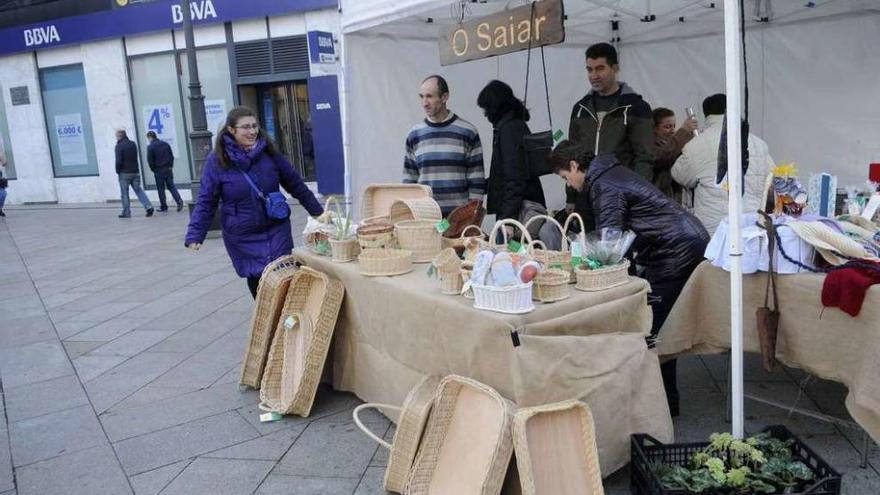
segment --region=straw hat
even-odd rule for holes
[[[841,256],[852,258],[875,259],[862,245],[843,234],[837,232],[827,225],[818,221],[803,222],[799,221],[793,221],[786,224],[795,231],[799,237],[809,244],[815,247],[825,260],[834,265],[842,265],[850,260]]]

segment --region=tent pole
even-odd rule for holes
[[[725,0],[724,4],[726,93],[727,99],[727,174],[729,190],[729,229],[731,269],[730,281],[731,305],[731,382],[732,434],[737,438],[744,437],[743,380],[743,319],[742,277],[741,204],[742,173],[741,162],[741,139],[748,139],[741,135],[742,97],[742,57],[739,0]]]
[[[353,199],[351,185],[351,172],[350,159],[351,155],[350,146],[350,133],[348,100],[349,96],[349,70],[347,58],[347,43],[348,35],[343,32],[340,25],[340,35],[339,40],[340,54],[338,83],[340,99],[340,116],[342,127],[343,155],[344,165],[344,192],[346,202],[352,203]]]

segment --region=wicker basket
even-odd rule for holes
[[[478,225],[469,225],[463,230],[459,236],[453,238],[441,237],[441,244],[442,248],[454,248],[460,256],[464,254],[468,245],[472,243],[476,246],[479,241],[483,241],[485,237],[485,232],[484,234]],[[477,231],[477,234],[467,235],[467,232]]]
[[[410,495],[445,494],[496,495],[500,493],[513,450],[510,425],[513,405],[488,386],[471,379],[450,374],[442,380],[434,398],[433,408],[427,422],[424,435],[406,486],[406,493]]]
[[[358,258],[359,272],[365,276],[392,276],[401,275],[412,271],[412,252],[405,250],[384,248],[386,249],[368,249],[363,251]]]
[[[533,282],[523,284],[501,287],[473,284],[472,287],[475,299],[474,308],[510,314],[521,314],[530,312],[535,309],[532,300]],[[524,245],[531,246],[533,242],[528,232],[522,224],[512,219],[504,219],[496,223],[490,235],[490,242],[494,242],[500,229],[506,226],[512,226],[519,229],[522,235]]]
[[[418,450],[429,414],[432,408],[434,395],[441,379],[435,376],[426,376],[409,392],[401,407],[384,404],[369,403],[358,406],[353,412],[353,417],[356,424],[365,434],[390,451],[384,478],[384,490],[403,494],[407,480]],[[392,443],[390,445],[367,428],[360,420],[359,413],[365,409],[387,409],[399,412],[396,429]]]
[[[535,277],[532,294],[533,299],[545,303],[549,303],[559,301],[568,298],[571,294],[569,288],[569,272],[565,270],[553,268],[545,268]]]
[[[435,223],[442,219],[442,213],[438,204],[433,198],[421,198],[399,199],[393,202],[390,208],[389,216],[392,226],[404,221],[417,220],[429,220]]]
[[[439,275],[440,281],[441,293],[447,295],[460,295],[463,283],[462,279],[460,275],[462,262],[455,250],[451,248],[445,248],[434,259],[432,263]]]
[[[362,196],[360,218],[368,218],[378,216],[389,216],[391,205],[395,200],[402,199],[428,198],[432,197],[432,192],[430,187],[418,184],[385,183],[383,184],[372,184],[367,186],[364,190]]]
[[[567,228],[562,226],[555,218],[547,215],[534,215],[525,225],[526,229],[535,221],[541,219],[551,223],[557,227],[561,234],[561,250],[548,250],[542,241],[536,241],[533,243],[532,256],[535,260],[548,267],[553,267],[553,265],[561,265],[562,269],[567,271],[570,277],[569,282],[574,283],[573,267],[571,265],[571,256],[566,235]]]
[[[344,294],[342,282],[330,279],[324,274],[308,267],[301,267],[292,278],[280,320],[270,349],[265,371],[261,383],[260,397],[262,409],[287,414],[294,414],[304,417],[309,415],[317,391]]]
[[[582,217],[577,213],[571,213],[567,219],[563,227],[563,232],[568,232],[570,224],[576,219],[580,225],[581,231],[581,236],[585,235],[587,231]],[[576,268],[572,264],[571,269],[571,278],[570,283],[576,283],[577,281]]]
[[[362,224],[357,231],[357,237],[358,243],[361,249],[378,248],[393,247],[394,241],[394,229],[392,224],[388,223],[375,223],[371,224]]]
[[[580,401],[571,400],[553,404],[519,409],[514,415],[513,426],[513,436],[518,470],[523,495],[604,495],[592,415],[588,407]]]
[[[462,288],[465,283],[470,280],[471,276],[472,276],[473,264],[472,262],[464,261],[462,265],[460,273],[462,281]],[[475,296],[474,297],[473,289],[469,288],[468,290],[460,294],[467,299],[473,300]]]
[[[435,222],[424,220],[401,221],[395,225],[395,234],[400,248],[411,251],[413,263],[422,263],[429,262],[437,255],[440,250],[440,235],[436,228]]]
[[[338,240],[330,238],[329,242],[331,247],[332,261],[337,262],[349,262],[354,260],[358,253],[359,247],[356,239],[350,239]]]
[[[298,268],[294,256],[289,255],[280,258],[266,266],[261,276],[252,319],[248,346],[243,360],[240,379],[240,384],[252,388],[259,388],[269,348],[284,304],[290,281]]]
[[[618,265],[592,270],[586,268],[582,265],[577,268],[577,278],[576,289],[583,291],[601,291],[628,283],[629,278],[628,271],[630,265],[629,260],[625,260]]]
[[[329,241],[330,237],[327,233],[321,232],[313,232],[305,236],[306,247],[313,252],[320,255],[327,256],[328,252],[323,252],[317,248],[319,243]],[[325,201],[324,208],[324,212],[338,212],[340,208],[338,201],[335,196],[328,196]],[[331,204],[335,206],[331,211]],[[332,225],[330,228],[335,229]]]

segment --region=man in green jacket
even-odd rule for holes
[[[617,80],[620,68],[616,49],[608,43],[598,43],[589,47],[585,52],[587,75],[592,90],[574,105],[571,114],[568,139],[591,151],[594,156],[604,153],[613,153],[621,164],[635,171],[649,182],[653,181],[654,153],[653,116],[649,105],[625,83]],[[567,191],[569,207],[573,206],[573,196]]]

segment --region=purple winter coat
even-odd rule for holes
[[[249,185],[239,169],[233,164],[227,170],[222,167],[213,151],[208,157],[201,177],[200,190],[187,232],[185,244],[203,243],[219,203],[224,244],[237,274],[241,277],[259,277],[266,265],[281,256],[289,254],[293,248],[290,220],[278,221],[267,218],[263,203]],[[282,185],[313,217],[323,213],[322,207],[289,162],[281,154],[274,158],[265,151],[258,162],[251,166],[248,173],[256,185],[266,194],[279,191]]]

